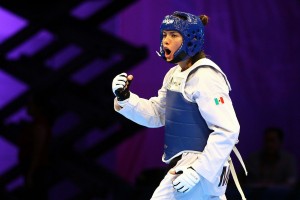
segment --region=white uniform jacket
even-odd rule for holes
[[[132,92],[129,99],[119,103],[123,108],[118,110],[118,103],[115,98],[115,110],[127,118],[141,125],[152,128],[164,126],[165,122],[165,116],[166,94],[167,89],[180,90],[186,99],[189,101],[197,103],[199,111],[205,120],[208,126],[213,131],[209,136],[206,146],[198,159],[191,165],[198,173],[210,182],[214,182],[228,158],[234,146],[238,141],[238,137],[240,128],[229,94],[231,88],[226,76],[216,64],[207,58],[204,58],[199,60],[186,70],[182,72],[179,64],[171,68],[167,73],[164,78],[163,84],[161,88],[158,92],[158,96],[147,99],[141,98]],[[200,65],[206,65],[211,67],[201,67],[194,73],[187,77],[189,72]]]

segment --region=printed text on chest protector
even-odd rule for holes
[[[179,93],[183,79],[182,77],[173,77],[170,82],[168,86],[168,89],[174,91],[178,91]]]

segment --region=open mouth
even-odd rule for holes
[[[167,56],[168,55],[171,53],[171,50],[170,50],[166,48],[164,50]]]

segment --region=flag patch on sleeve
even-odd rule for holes
[[[225,103],[223,97],[218,97],[220,98],[214,98],[215,103],[216,105],[223,104]]]

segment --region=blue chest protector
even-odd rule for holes
[[[197,104],[187,101],[180,92],[170,91],[172,90],[167,90],[166,102],[165,135],[164,156],[164,160],[167,161],[178,155],[184,151],[203,151],[206,145],[209,134],[212,132],[208,127],[199,110]]]

